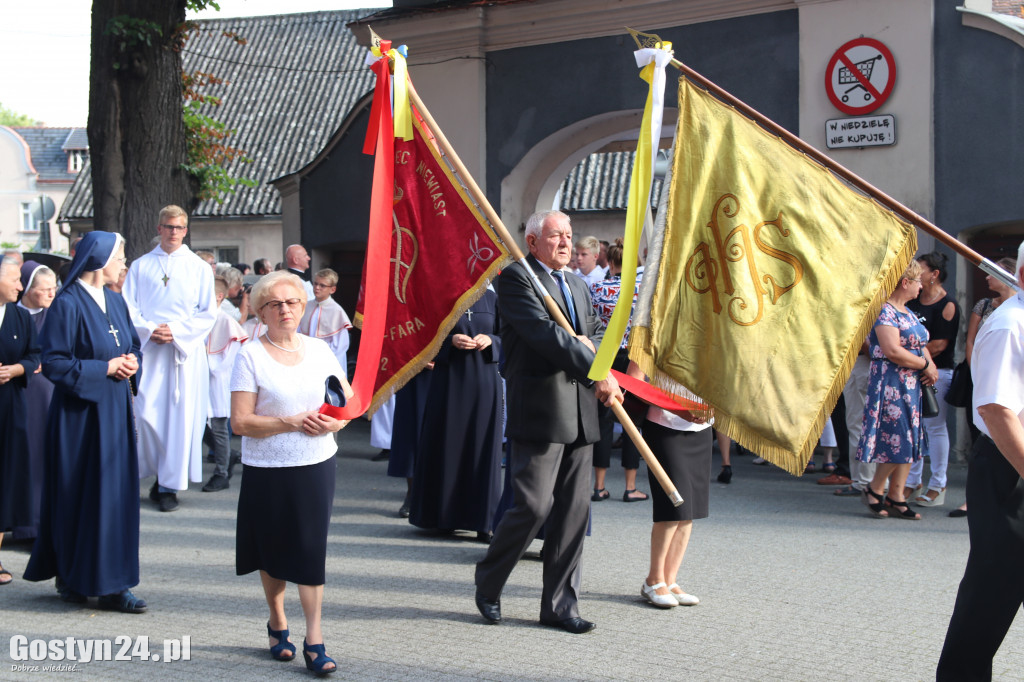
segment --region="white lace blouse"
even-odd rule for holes
[[[280,364],[269,355],[259,339],[254,339],[242,346],[235,361],[230,386],[231,391],[257,393],[254,414],[262,416],[284,417],[319,408],[323,404],[326,378],[331,375],[342,377],[344,374],[336,357],[324,341],[300,335],[300,339],[305,345],[305,356],[300,364],[292,366]],[[242,462],[247,466],[272,468],[312,465],[329,459],[337,451],[333,432],[313,437],[300,431],[259,438],[242,436]]]

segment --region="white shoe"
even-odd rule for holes
[[[929,489],[919,495],[913,499],[915,505],[921,507],[936,507],[943,506],[945,502],[945,497],[946,489],[944,488],[937,491],[937,495],[934,500],[926,494],[936,489]]]
[[[641,590],[641,594],[648,602],[657,607],[662,608],[670,608],[680,605],[676,597],[670,594],[664,595],[657,593],[657,590],[666,587],[666,583],[662,582],[649,586],[644,582]]]
[[[680,606],[690,606],[699,604],[700,602],[699,598],[691,594],[685,593],[677,584],[673,583],[669,588],[670,592]]]

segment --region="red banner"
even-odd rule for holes
[[[382,58],[372,65],[377,78],[368,132],[364,146],[364,153],[371,149],[375,154],[366,263],[363,274],[364,283],[360,291],[360,302],[365,297],[371,309],[385,309],[387,305],[387,256],[390,246],[390,197],[393,180],[394,137],[392,112],[390,105],[391,81],[387,58]],[[375,387],[376,368],[380,361],[380,355],[385,329],[385,320],[374,316],[363,327],[356,368],[351,383],[354,395],[343,407],[335,407],[325,403],[319,411],[338,419],[350,420],[364,414],[370,406]]]
[[[394,185],[386,307],[365,304],[363,294],[375,269],[368,259],[364,272],[364,285],[356,310],[355,325],[360,326],[384,313],[386,320],[370,412],[374,411],[433,358],[456,321],[482,294],[488,283],[508,260],[508,250],[499,240],[438,152],[421,120],[414,112],[414,135],[411,141],[394,140]]]

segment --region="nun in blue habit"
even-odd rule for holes
[[[28,312],[16,306],[15,302],[22,287],[19,268],[14,262],[1,262],[0,267],[0,542],[4,532],[31,522],[32,510],[30,490],[31,474],[28,453],[26,388],[41,362],[35,327]],[[14,576],[0,564],[0,586],[9,584]]]
[[[51,306],[41,332],[43,374],[54,384],[46,434],[46,453],[39,533],[24,578],[35,582],[55,578],[59,597],[69,603],[85,603],[88,597],[97,596],[99,607],[130,613],[141,613],[147,605],[129,590],[139,583],[139,478],[132,396],[136,375],[141,365],[140,343],[122,297],[104,287],[117,281],[125,266],[123,237],[114,233],[93,230],[80,242],[66,282]]]

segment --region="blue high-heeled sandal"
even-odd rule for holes
[[[337,670],[337,663],[325,654],[325,647],[323,643],[312,645],[307,644],[304,638],[303,645],[303,655],[307,669],[313,672],[319,676],[322,676],[333,673]],[[325,669],[323,667],[329,663],[335,663],[334,668]],[[316,654],[317,658],[315,660],[310,656],[310,652]]]
[[[288,641],[289,633],[289,629],[277,630],[272,630],[268,620],[267,625],[267,630],[268,636],[278,640],[278,644],[274,645],[270,647],[270,654],[275,660],[282,661],[290,661],[294,660],[296,652],[296,647],[292,643]],[[288,655],[284,655],[286,651]]]

